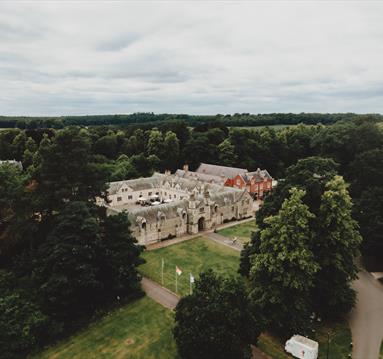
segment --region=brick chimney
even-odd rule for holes
[[[184,164],[183,166],[183,170],[184,172],[188,172],[189,169],[188,164]]]
[[[170,176],[171,175],[171,171],[169,170],[165,170],[165,174],[166,176]]]

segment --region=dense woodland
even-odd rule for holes
[[[125,126],[135,124],[146,124],[154,127],[157,123],[167,121],[182,120],[189,126],[193,127],[205,123],[219,123],[226,126],[231,127],[286,125],[293,125],[301,123],[306,124],[332,124],[341,120],[348,120],[357,117],[361,118],[366,117],[374,118],[378,121],[382,121],[382,116],[378,114],[370,115],[358,115],[351,113],[328,114],[314,113],[304,113],[296,114],[292,113],[252,114],[247,113],[225,114],[209,115],[165,114],[143,113],[134,113],[132,114],[100,115],[47,117],[0,116],[0,128],[13,128],[15,127],[23,129],[50,128],[62,128],[66,126],[80,125],[85,126],[114,125]]]
[[[142,250],[131,235],[126,214],[110,217],[94,203],[96,196],[105,196],[106,182],[152,175],[153,171],[175,170],[187,162],[192,170],[201,162],[255,169],[266,168],[280,183],[266,199],[257,219],[259,230],[242,253],[240,272],[251,284],[251,305],[245,308],[257,317],[249,319],[249,327],[257,327],[257,333],[244,332],[246,337],[221,338],[237,342],[233,350],[246,351],[245,345],[254,342],[261,328],[288,333],[298,330],[310,330],[299,319],[299,314],[314,311],[330,318],[341,316],[352,307],[355,296],[349,286],[357,271],[354,261],[361,249],[363,264],[372,270],[382,270],[383,252],[383,133],[377,116],[327,115],[242,115],[206,117],[189,116],[173,118],[165,114],[161,121],[149,114],[127,117],[97,116],[82,117],[79,123],[90,127],[69,126],[76,118],[53,119],[51,124],[40,119],[0,119],[10,127],[20,127],[0,131],[0,159],[22,161],[23,170],[11,164],[0,164],[0,346],[9,358],[20,357],[70,333],[107,310],[141,295],[136,267],[141,263],[140,254]],[[200,291],[209,290],[207,283],[216,283],[214,295],[207,293],[207,297],[227,295],[229,304],[239,292],[239,300],[243,299],[245,289],[229,281],[224,285],[211,273],[201,279]],[[252,129],[228,128],[228,126],[247,126],[264,121],[299,121],[308,123],[277,130],[270,128]],[[180,351],[188,352],[188,343],[182,338],[184,317],[188,328],[190,324],[181,309],[175,317],[181,318],[175,334]],[[282,232],[287,234],[275,243],[286,256],[275,258],[273,241]],[[298,264],[285,262],[286,257],[294,258],[304,253]],[[291,298],[301,298],[296,307],[297,312],[291,311]],[[196,296],[187,300],[198,305]],[[244,319],[239,315],[232,322],[239,322]]]

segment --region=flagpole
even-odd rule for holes
[[[163,287],[164,285],[164,260],[162,257],[161,270],[161,281]]]
[[[177,294],[177,278],[178,274],[177,273],[177,269],[175,272],[175,285],[176,291],[175,291]]]
[[[191,273],[189,275],[190,291],[190,296],[192,293],[192,286]]]

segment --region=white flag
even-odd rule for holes
[[[178,276],[179,274],[179,277],[182,273],[181,269],[177,266],[176,267],[176,272]]]

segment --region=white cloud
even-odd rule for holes
[[[246,112],[382,112],[383,96],[383,22],[383,3],[373,2],[180,2],[176,1],[130,2],[0,2],[0,115],[46,115],[120,113],[143,111],[204,114]]]

